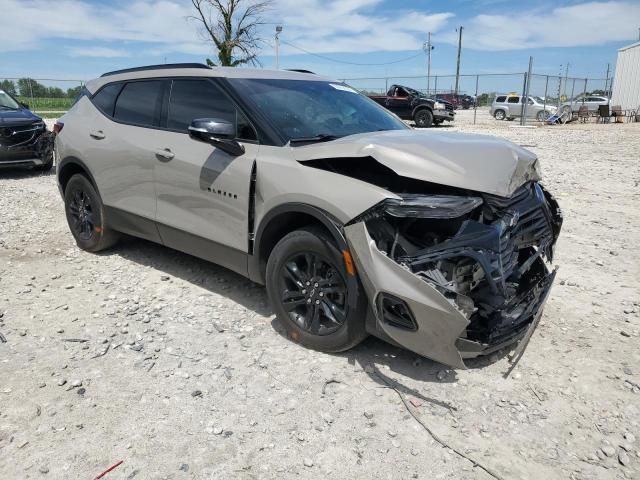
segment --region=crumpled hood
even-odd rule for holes
[[[300,162],[326,158],[343,158],[346,162],[351,157],[371,157],[391,169],[399,175],[434,183],[508,197],[519,187],[528,181],[540,179],[536,155],[513,143],[493,136],[451,132],[411,130],[395,130],[354,135],[331,141],[292,148],[294,157]]]

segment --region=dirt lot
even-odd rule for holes
[[[493,477],[473,462],[434,441],[427,428],[451,446],[504,479],[603,479],[640,478],[640,226],[640,125],[573,125],[527,129],[512,128],[515,123],[493,121],[484,110],[478,112],[479,125],[471,125],[472,111],[459,114],[456,127],[445,128],[503,136],[536,152],[542,161],[545,184],[557,195],[566,217],[557,253],[558,277],[540,325],[521,363],[507,380],[501,376],[509,368],[505,356],[477,361],[470,370],[455,371],[373,339],[340,356],[308,351],[284,339],[262,288],[222,268],[144,241],[130,240],[99,256],[79,251],[68,232],[54,176],[22,171],[0,171],[0,330],[7,342],[0,344],[0,479],[91,479],[123,459],[104,479],[298,478],[375,479],[488,479]]]

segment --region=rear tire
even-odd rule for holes
[[[290,233],[280,240],[269,256],[266,272],[266,287],[270,301],[279,320],[284,327],[288,338],[307,347],[324,352],[340,352],[351,348],[359,343],[367,336],[365,326],[365,317],[367,305],[366,296],[359,282],[357,282],[356,292],[350,292],[348,286],[348,276],[342,255],[328,235],[321,228],[310,227]],[[355,306],[349,305],[353,294],[358,295]]]
[[[433,115],[431,111],[425,108],[424,108],[417,111],[414,115],[414,121],[417,128],[428,128],[432,126],[433,122]]]
[[[66,216],[70,230],[77,244],[81,249],[91,252],[97,252],[108,248],[115,244],[119,237],[118,233],[107,227],[103,203],[98,193],[87,177],[81,174],[74,174],[67,184],[64,192]]]
[[[503,110],[499,109],[494,112],[494,118],[497,120],[505,120],[506,116],[506,112]]]

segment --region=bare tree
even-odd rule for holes
[[[203,33],[207,40],[213,42],[218,51],[218,65],[234,67],[245,64],[258,65],[257,52],[262,42],[257,29],[263,24],[262,15],[270,5],[271,0],[256,1],[252,0],[191,0],[197,13],[190,18],[200,23],[203,28]],[[207,58],[207,63],[213,67],[216,63]]]

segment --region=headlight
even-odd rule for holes
[[[37,128],[44,128],[45,126],[44,122],[42,121],[37,121],[33,123],[32,122],[32,127]]]
[[[434,105],[434,109],[444,109],[446,108],[445,104],[439,102],[435,102]]]
[[[386,213],[394,217],[407,218],[425,218],[442,219],[457,218],[470,212],[482,204],[483,200],[478,197],[465,197],[449,195],[432,195],[406,194],[401,196],[401,199],[388,199],[383,202],[384,208]]]

